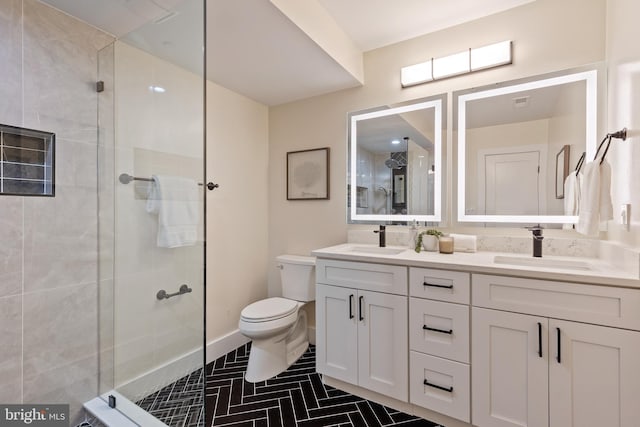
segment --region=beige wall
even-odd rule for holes
[[[70,403],[72,420],[77,422],[82,402],[95,397],[98,388],[97,297],[97,205],[96,201],[97,97],[94,84],[97,79],[97,51],[113,41],[110,36],[34,0],[1,0],[0,8],[0,123],[56,132],[56,197],[26,197],[0,196],[0,344],[0,403]]]
[[[640,46],[636,41],[640,39],[640,29],[636,20],[640,13],[640,3],[635,0],[609,0],[607,11],[607,56],[609,72],[608,99],[608,132],[614,132],[626,126],[629,130],[629,138],[624,142],[618,140],[613,142],[608,155],[612,168],[612,199],[614,211],[614,220],[609,223],[609,238],[636,247],[640,247],[640,137],[640,53]],[[631,229],[627,231],[617,223],[621,203],[631,203]]]
[[[220,184],[219,188],[207,193],[207,342],[237,330],[241,310],[250,303],[266,297],[267,292],[266,279],[268,269],[275,269],[274,265],[268,262],[267,249],[268,224],[267,220],[268,192],[268,107],[212,83],[207,82],[207,179]]]
[[[606,0],[539,0],[520,7],[455,27],[369,52],[365,54],[365,83],[363,87],[334,93],[276,107],[270,109],[269,236],[269,262],[280,253],[308,254],[313,249],[346,241],[348,226],[346,222],[346,158],[347,112],[356,110],[444,93],[481,85],[570,68],[603,60],[605,55],[605,26]],[[514,64],[509,66],[404,89],[400,89],[399,78],[400,67],[455,52],[470,47],[480,46],[506,39],[514,40]],[[286,201],[285,173],[286,151],[326,146],[331,147],[331,199],[327,201]],[[280,283],[276,268],[269,269],[269,294],[280,295]],[[452,133],[448,132],[448,145],[452,144]],[[451,179],[448,179],[448,194],[451,194]]]

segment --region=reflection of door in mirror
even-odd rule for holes
[[[512,215],[517,214],[538,215],[545,201],[543,196],[544,188],[541,181],[540,166],[542,154],[540,150],[532,151],[518,151],[510,153],[499,152],[495,153],[486,152],[478,155],[484,167],[480,169],[479,176],[483,176],[483,181],[479,181],[479,205],[480,213],[491,215]]]

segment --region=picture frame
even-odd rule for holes
[[[570,145],[564,145],[560,151],[556,154],[555,177],[555,199],[564,199],[564,183],[569,173],[570,153]]]
[[[298,200],[328,200],[330,195],[329,192],[329,161],[330,147],[287,152],[287,200],[295,201]]]

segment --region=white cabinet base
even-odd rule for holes
[[[471,424],[455,419],[441,413],[437,412],[412,404],[395,399],[352,384],[347,383],[326,375],[322,375],[323,383],[332,387],[342,390],[346,392],[383,405],[396,410],[420,417],[447,427],[476,427]]]
[[[428,408],[466,422],[470,422],[470,370],[469,365],[448,360],[413,351],[410,351],[410,402],[423,407]]]
[[[607,426],[634,427],[640,425],[640,406],[637,401],[640,396],[640,371],[637,366],[640,355],[640,332],[631,331],[551,319],[549,323],[551,350],[549,365],[549,387],[550,427],[596,427]],[[560,363],[557,359],[558,347],[558,329],[560,333]]]

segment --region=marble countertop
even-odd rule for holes
[[[473,273],[515,276],[519,277],[601,285],[640,288],[640,278],[632,273],[617,268],[598,258],[571,257],[561,256],[543,256],[542,261],[550,260],[570,263],[579,263],[589,267],[586,269],[579,269],[560,267],[519,265],[495,263],[496,256],[510,257],[510,259],[523,258],[525,262],[529,262],[533,257],[521,254],[483,251],[472,253],[457,252],[452,254],[445,254],[423,251],[419,253],[405,247],[395,246],[387,246],[391,249],[396,248],[400,252],[396,254],[386,254],[359,252],[358,248],[370,249],[377,245],[348,243],[311,251],[315,257],[350,261],[367,262],[463,271]]]

